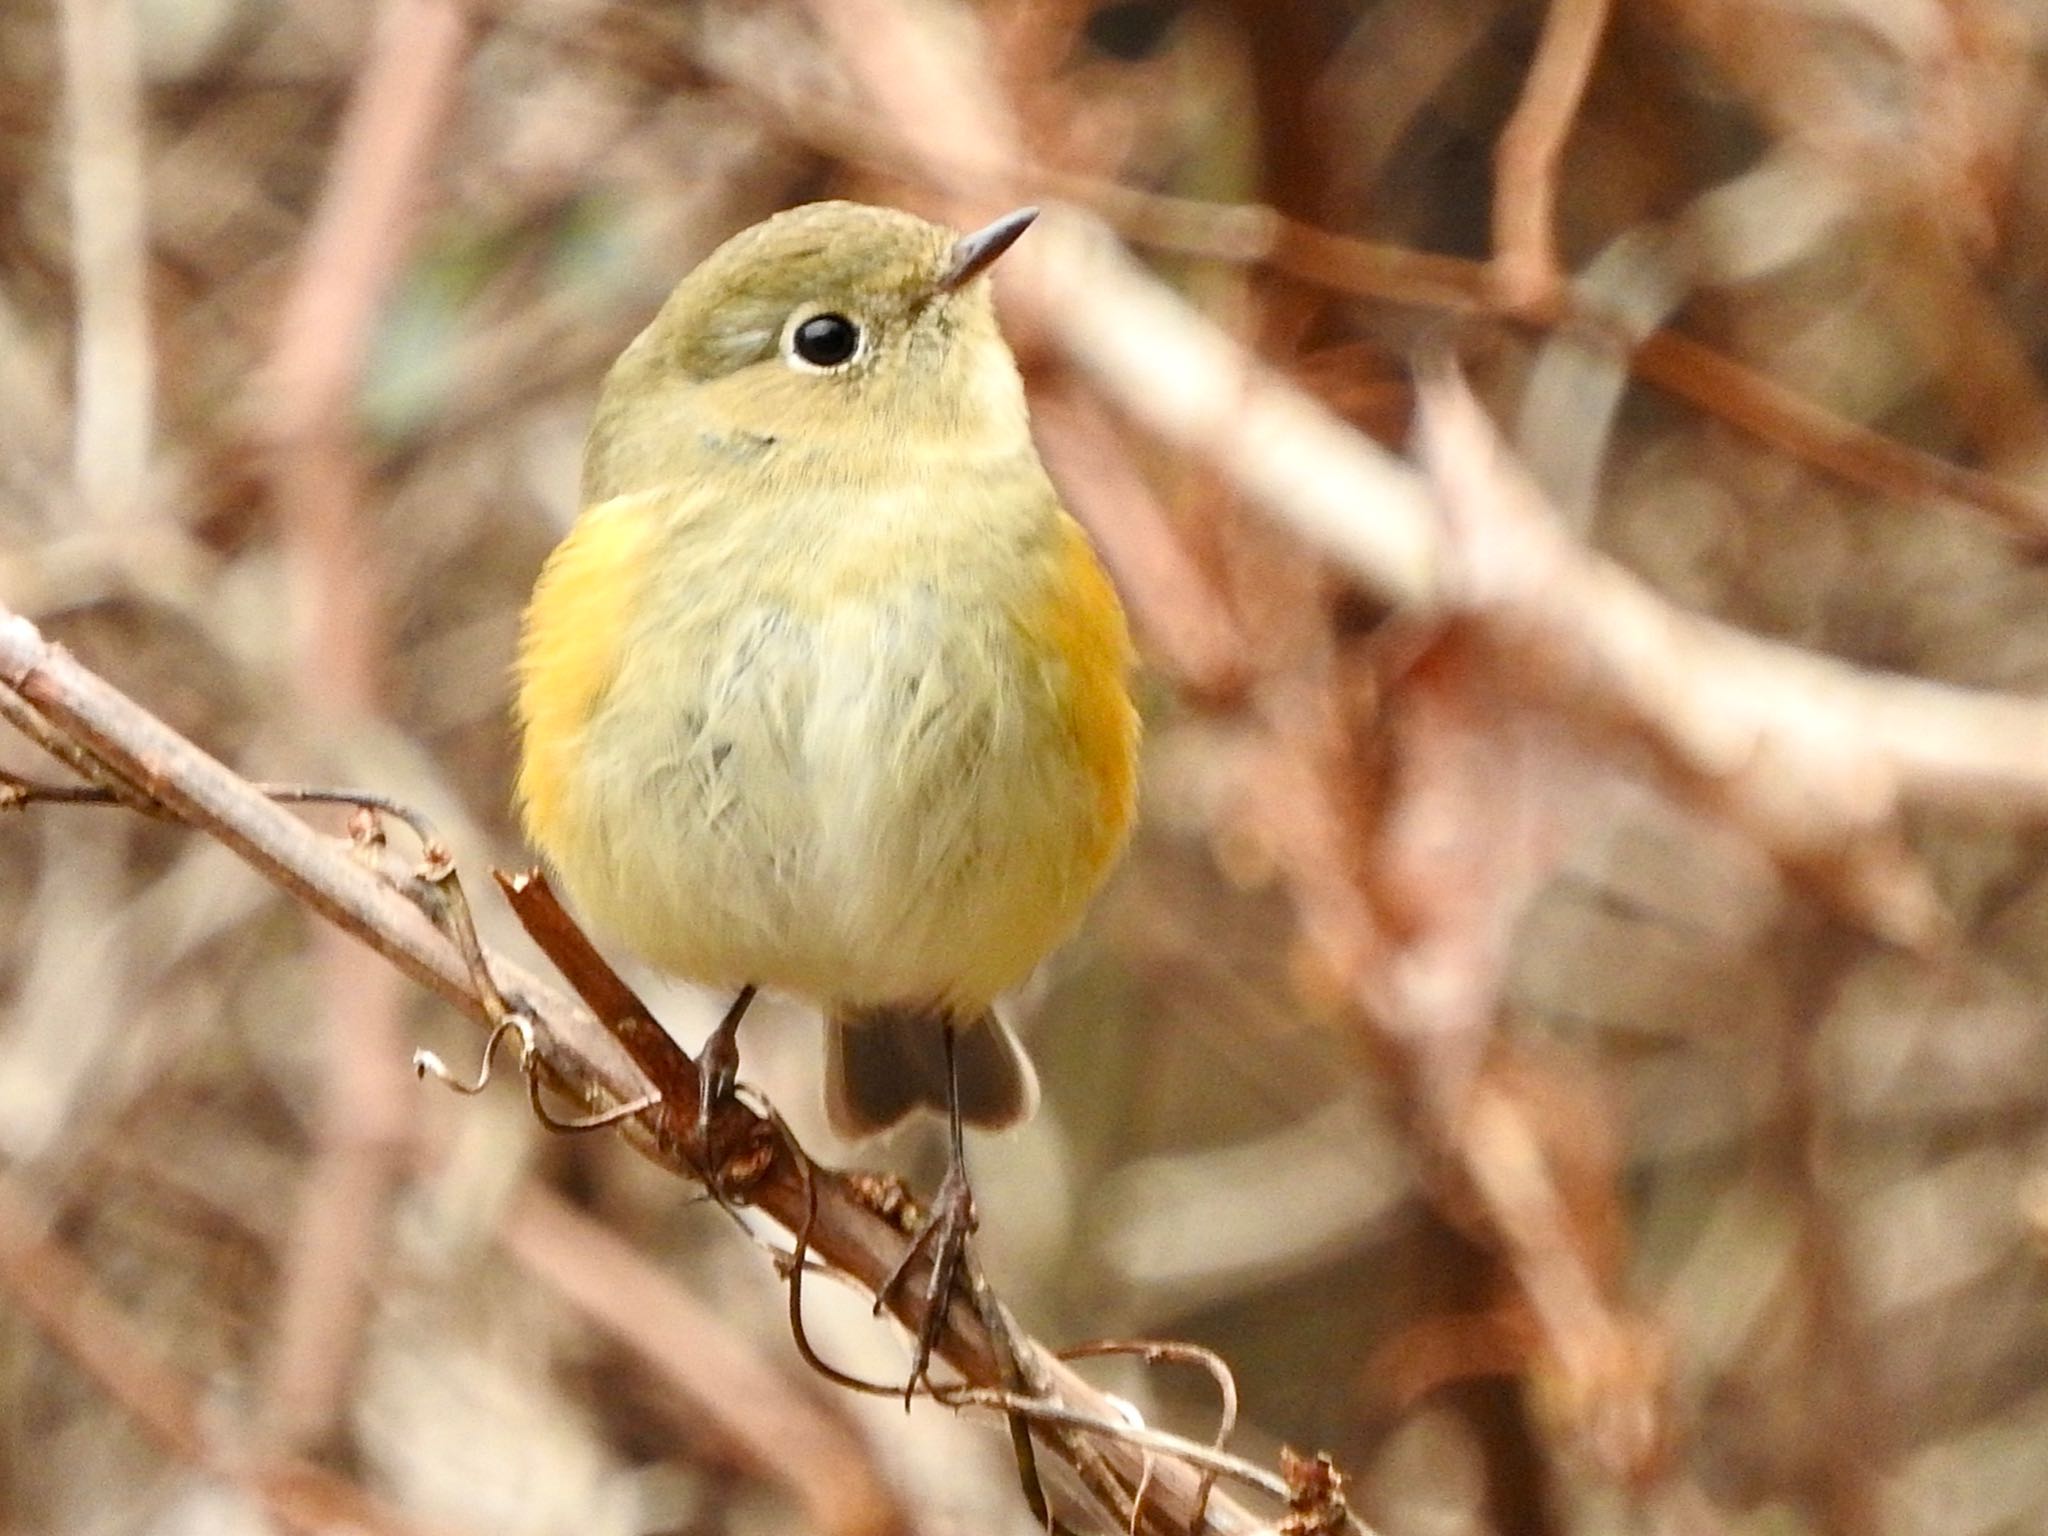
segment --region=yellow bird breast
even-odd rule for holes
[[[1070,931],[1122,845],[1133,811],[1138,723],[1125,686],[1130,651],[1121,610],[1085,536],[1035,476],[1028,496],[989,507],[986,478],[931,475],[912,488],[869,487],[816,502],[790,490],[771,507],[752,497],[743,513],[682,491],[630,495],[588,511],[548,563],[529,611],[521,655],[522,801],[528,830],[591,919],[657,967],[706,984],[766,984],[833,1005],[941,1002],[977,1009],[1016,984]],[[934,516],[948,504],[977,508],[979,516]]]

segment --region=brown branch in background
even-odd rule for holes
[[[1975,513],[2029,548],[2048,542],[2048,498],[2022,480],[2000,478],[1926,452],[1828,409],[1788,386],[1681,331],[1663,328],[1643,336],[1566,290],[1548,315],[1504,314],[1521,325],[1581,331],[1588,342],[1624,350],[1629,368],[1641,380],[1844,483],[1883,497],[1944,503]],[[1459,316],[1500,313],[1483,264],[1417,252],[1298,225],[1259,209],[1146,198],[1141,194],[1064,182],[1055,176],[1052,183],[1097,211],[1138,244],[1221,261],[1265,263],[1276,271],[1362,299],[1432,309]]]
[[[295,680],[311,715],[349,729],[372,716],[385,659],[377,610],[380,567],[366,524],[365,472],[354,412],[376,322],[401,268],[441,130],[453,107],[470,41],[469,23],[458,0],[384,0],[378,11],[294,284],[284,304],[270,382],[276,393],[270,416],[272,503],[279,513],[299,626]],[[412,1101],[402,1077],[401,994],[395,974],[325,926],[315,939],[328,1066],[317,1131],[318,1152],[299,1202],[265,1384],[264,1419],[282,1446],[304,1444],[325,1432],[344,1403],[386,1238],[390,1194],[410,1131]]]
[[[1788,992],[1775,1017],[1765,1020],[1776,1067],[1768,1112],[1777,1125],[1772,1154],[1774,1193],[1798,1218],[1790,1279],[1805,1369],[1801,1373],[1803,1419],[1810,1426],[1801,1449],[1816,1475],[1815,1527],[1829,1536],[1857,1536],[1883,1527],[1885,1513],[1883,1428],[1887,1421],[1884,1372],[1873,1369],[1866,1309],[1856,1287],[1844,1225],[1848,1213],[1837,1208],[1835,1140],[1823,1070],[1829,1016],[1839,1004],[1855,953],[1853,937],[1824,921],[1797,924],[1787,936]]]
[[[1179,206],[1167,220],[1117,211],[1123,198],[1093,198],[1084,187],[1077,194],[1139,244],[1218,260],[1264,262],[1273,270],[1356,297],[1465,315],[1498,314],[1521,325],[1581,331],[1589,342],[1624,350],[1631,373],[1658,389],[1843,483],[1888,498],[1945,503],[1980,515],[2005,535],[2033,548],[2048,543],[2048,498],[2023,481],[1999,478],[1919,449],[1841,415],[1763,373],[1680,331],[1663,328],[1637,339],[1628,326],[1565,291],[1549,314],[1502,313],[1490,292],[1487,266],[1459,259],[1414,252],[1283,222],[1266,238],[1250,239],[1230,231],[1241,217],[1261,210],[1193,204]],[[1217,231],[1205,237],[1200,227],[1206,215]]]
[[[2023,480],[2001,478],[1916,448],[1829,409],[1777,380],[1678,330],[1660,328],[1636,339],[1629,327],[1566,291],[1549,316],[1512,315],[1518,323],[1579,331],[1591,345],[1613,345],[1639,379],[1843,483],[1886,498],[1947,504],[1979,515],[1990,525],[2031,549],[2048,544],[2048,498]],[[1321,232],[1288,231],[1272,255],[1273,268],[1363,298],[1471,313],[1491,311],[1483,292],[1487,268],[1446,257],[1427,257]]]
[[[849,1429],[783,1378],[726,1322],[661,1273],[617,1235],[537,1186],[528,1186],[508,1211],[500,1234],[508,1250],[534,1275],[627,1345],[687,1401],[693,1419],[707,1422],[733,1441],[757,1471],[785,1483],[821,1536],[896,1536],[912,1524]]]
[[[1901,329],[1919,343],[1961,438],[1973,444],[1983,463],[2016,479],[2036,478],[2048,461],[2048,399],[2029,349],[2015,333],[1945,220],[1931,210],[1907,209],[1894,220],[1894,239],[1876,267],[1885,295]]]
[[[1537,49],[1522,96],[1496,146],[1493,221],[1494,255],[1487,275],[1500,303],[1509,313],[1541,312],[1554,306],[1566,283],[1557,247],[1555,209],[1564,148],[1588,82],[1609,15],[1611,0],[1549,0]]]
[[[47,1234],[47,1221],[9,1174],[0,1171],[0,1291],[121,1409],[144,1437],[168,1457],[236,1486],[282,1528],[312,1536],[326,1536],[342,1527],[376,1536],[421,1536],[425,1528],[407,1520],[346,1479],[296,1457],[247,1456],[247,1448],[223,1430],[214,1396],[161,1360],[136,1325],[100,1288],[76,1254]]]
[[[1760,640],[1672,607],[1629,572],[1573,542],[1455,376],[1436,370],[1423,383],[1418,441],[1422,462],[1437,487],[1462,558],[1461,605],[1519,659],[1518,671],[1532,688],[1593,704],[1626,730],[1642,732],[1683,795],[1731,820],[1874,933],[1925,953],[1947,945],[1951,930],[1929,881],[1905,849],[1897,818],[1905,798],[1941,787],[1959,742],[2022,773],[2048,746],[2048,707],[1899,678],[1880,681],[1844,664]],[[2017,810],[2022,788],[2015,781],[2006,804]]]
[[[154,364],[147,290],[149,247],[144,178],[142,83],[133,0],[65,0],[61,7],[66,112],[71,140],[66,165],[70,183],[71,250],[78,310],[72,474],[88,514],[112,524],[130,523],[142,515],[154,433]]]
[[[1853,70],[1828,43],[1828,22],[1804,8],[1769,0],[1730,5],[1703,0],[1660,0],[1659,7],[1787,143],[1835,168],[1863,194],[1879,253],[1874,266],[1891,309],[1947,396],[1957,435],[1976,444],[1981,458],[2009,486],[2033,480],[2048,446],[2048,404],[2031,361],[1984,284],[1980,270],[2008,219],[2028,68],[2025,23],[2005,0],[1950,0],[1930,8],[1918,46],[1903,47],[1888,29],[1870,29],[1878,47]],[[2035,546],[2048,532],[2048,517],[2013,506],[2008,497],[2000,517]]]
[[[398,887],[413,876],[404,863],[380,873],[346,845],[324,838],[49,643],[28,622],[0,607],[0,687],[22,698],[56,731],[187,824],[219,840],[280,889],[346,930],[471,1017],[492,1024],[494,1008],[476,992],[460,950]],[[692,1155],[697,1070],[634,1000],[630,1018],[604,1021],[507,961],[491,955],[488,969],[497,989],[529,1025],[541,1066],[564,1091],[592,1106],[629,1101],[659,1087],[664,1103],[626,1127],[629,1141],[653,1160],[688,1179],[697,1177]],[[720,1146],[764,1148],[747,1172],[747,1201],[790,1234],[804,1231],[811,1253],[872,1296],[901,1260],[909,1243],[899,1223],[877,1209],[858,1181],[801,1162],[772,1126],[741,1103],[724,1107],[713,1132]],[[1150,1475],[1146,1530],[1189,1533],[1204,1481],[1193,1466],[1149,1456],[1127,1439],[1083,1437],[1087,1455],[1111,1471],[1125,1499]],[[1046,1384],[1048,1405],[1088,1421],[1127,1422],[1121,1410],[1042,1346],[1023,1339],[1023,1376]],[[974,1387],[1003,1390],[1005,1364],[970,1309],[956,1304],[935,1351]],[[1262,1529],[1257,1515],[1224,1493],[1208,1494],[1205,1529],[1231,1536]],[[1077,1446],[1055,1435],[1051,1443],[1063,1459],[1079,1461]],[[920,1288],[914,1272],[896,1304],[912,1308]],[[652,1080],[636,1066],[635,1058],[658,1069]]]
[[[371,581],[374,568],[362,525],[363,482],[353,411],[377,317],[401,269],[424,189],[425,174],[454,98],[471,31],[458,0],[386,0],[380,5],[322,198],[306,237],[301,265],[283,307],[267,386],[273,393],[265,424],[272,448],[273,502],[283,526],[296,612],[314,616],[316,623],[298,639],[306,679],[322,690],[313,702],[342,713],[363,710],[376,696],[376,637],[381,633]]]
[[[2001,479],[1922,451],[1832,412],[1765,375],[1679,332],[1662,329],[1644,338],[1632,354],[1631,367],[1644,381],[1700,406],[1753,437],[1851,485],[1886,497],[1951,504],[1979,512],[2007,536],[2035,549],[2048,540],[2048,502],[2021,482]]]

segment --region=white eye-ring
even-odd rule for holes
[[[793,317],[782,338],[782,354],[791,366],[803,371],[832,372],[845,367],[860,357],[866,348],[866,333],[860,325],[845,315],[834,311],[818,311]]]

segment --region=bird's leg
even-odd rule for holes
[[[875,1308],[878,1313],[894,1295],[921,1254],[929,1256],[930,1264],[911,1368],[905,1389],[906,1406],[920,1381],[927,1379],[930,1361],[954,1293],[968,1241],[978,1222],[966,1168],[959,1098],[954,1025],[949,1021],[943,1026],[950,1142],[948,1167],[923,1222],[913,1236],[908,1250],[879,1288]]]
[[[758,989],[751,983],[742,987],[697,1056],[699,1091],[697,1138],[707,1165],[711,1163],[710,1148],[712,1122],[717,1109],[733,1094],[739,1066],[738,1029]]]

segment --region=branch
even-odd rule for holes
[[[273,448],[274,503],[282,520],[288,566],[312,632],[299,637],[304,671],[320,702],[343,711],[362,709],[375,694],[374,597],[359,519],[362,473],[352,410],[378,313],[401,270],[427,164],[455,95],[457,75],[470,43],[467,17],[456,0],[388,0],[381,6],[297,274],[283,306],[264,415]]]
[[[1521,99],[1495,149],[1494,256],[1490,276],[1496,294],[1511,312],[1539,310],[1560,298],[1565,280],[1554,233],[1557,181],[1564,145],[1581,102],[1608,18],[1611,0],[1550,0],[1537,51]]]
[[[1752,636],[1673,607],[1638,578],[1570,538],[1528,475],[1512,461],[1475,400],[1449,372],[1433,371],[1422,386],[1418,442],[1421,461],[1437,487],[1462,560],[1459,605],[1522,659],[1518,673],[1543,691],[1575,699],[1646,737],[1682,792],[1740,825],[1791,870],[1819,883],[1841,907],[1892,941],[1923,949],[1939,947],[1950,935],[1931,888],[1906,853],[1896,822],[1907,801],[1917,800],[2039,814],[2048,811],[2048,703],[1869,673],[1847,664]]]
[[[111,524],[127,523],[140,515],[152,447],[155,387],[147,292],[148,248],[141,69],[132,0],[66,0],[61,8],[66,114],[70,129],[69,173],[73,268],[78,307],[73,473],[89,513]]]
[[[0,606],[0,690],[46,734],[92,759],[124,792],[216,838],[288,895],[326,917],[476,1021],[496,1027],[493,1003],[474,984],[461,950],[399,887],[413,872],[395,859],[374,867],[367,851],[323,837],[49,642],[26,620]],[[641,1029],[628,1017],[607,1022],[501,956],[484,955],[491,983],[530,1029],[539,1064],[564,1091],[592,1106],[629,1102],[659,1088],[664,1101],[625,1125],[635,1148],[676,1174],[697,1178],[690,1156],[696,1102],[694,1065],[648,1020]],[[799,1156],[777,1126],[737,1102],[723,1109],[714,1133],[720,1145],[762,1148],[745,1190],[747,1202],[793,1237],[802,1232],[812,1255],[872,1297],[909,1248],[907,1238],[859,1177],[817,1168]],[[1126,1498],[1145,1483],[1144,1527],[1157,1533],[1192,1533],[1204,1480],[1187,1462],[1155,1458],[1123,1437],[1055,1434],[1053,1451],[1082,1471],[1099,1463]],[[1091,1422],[1128,1422],[1123,1410],[1045,1348],[1022,1339],[1024,1379],[1043,1383],[1046,1407]],[[969,1307],[955,1304],[935,1351],[974,1388],[1006,1390],[1002,1354]],[[1220,1492],[1209,1495],[1202,1529],[1233,1536],[1265,1525],[1251,1509]],[[897,1291],[899,1308],[914,1309],[922,1290],[916,1275]],[[658,1079],[645,1073],[634,1057],[660,1064]]]

